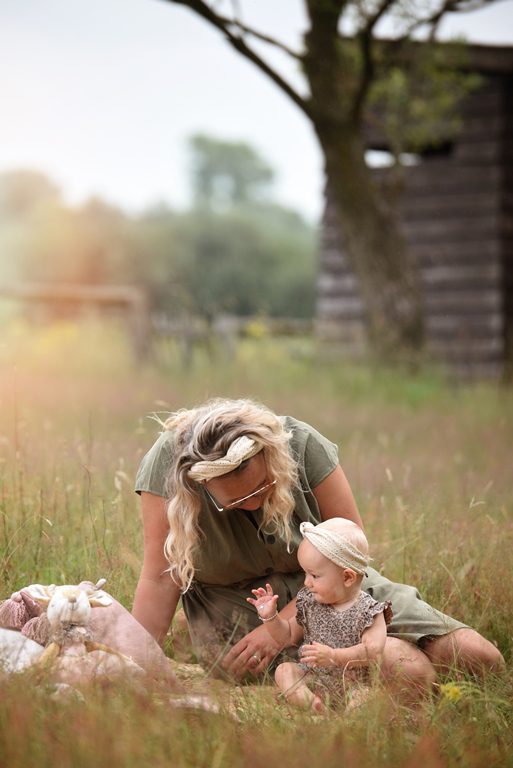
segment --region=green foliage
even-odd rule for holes
[[[162,205],[136,217],[131,217],[96,198],[76,209],[66,205],[60,198],[51,182],[39,174],[23,173],[0,176],[0,246],[3,256],[0,279],[37,282],[104,284],[134,284],[147,290],[152,310],[172,316],[195,314],[209,320],[221,313],[241,315],[261,314],[310,318],[314,307],[316,260],[316,232],[297,213],[263,200],[260,192],[272,172],[251,147],[197,136],[193,138],[200,176],[209,176],[208,190],[201,198],[205,204],[179,214]]]
[[[393,45],[377,48],[378,68],[379,75],[374,82],[369,97],[369,120],[379,125],[388,141],[391,153],[398,162],[403,152],[422,152],[452,141],[462,127],[460,109],[462,100],[482,83],[478,75],[465,71],[468,54],[463,43],[436,45],[411,43],[402,44],[399,56],[393,61]]]
[[[248,203],[261,199],[274,175],[273,171],[251,146],[246,143],[222,141],[202,134],[196,134],[189,141],[192,163],[192,179],[195,204],[221,208]]]
[[[234,209],[222,215],[214,215],[208,212],[195,211],[178,221],[175,257],[182,280],[182,288],[186,296],[190,297],[191,306],[195,313],[211,317],[221,312],[238,315],[265,313],[275,316],[309,317],[313,313],[314,291],[314,240],[312,234],[300,218],[272,207],[260,210]]]

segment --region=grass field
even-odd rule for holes
[[[0,345],[0,597],[28,583],[69,583],[106,576],[109,590],[129,608],[140,565],[142,542],[138,503],[131,489],[137,464],[159,431],[150,414],[193,405],[213,395],[252,396],[278,411],[308,421],[340,445],[341,462],[355,492],[371,544],[375,566],[390,578],[416,584],[429,602],[473,626],[498,645],[507,660],[507,673],[479,684],[456,673],[441,681],[446,684],[441,693],[412,711],[393,706],[378,685],[370,703],[346,716],[338,714],[321,721],[277,707],[270,685],[234,691],[239,723],[229,716],[172,710],[164,698],[123,690],[91,692],[85,704],[50,700],[45,689],[35,689],[21,678],[3,680],[0,701],[0,765],[12,766],[185,766],[296,766],[492,766],[513,765],[513,675],[511,671],[513,600],[509,589],[513,572],[513,524],[512,493],[513,391],[492,385],[454,386],[432,373],[412,375],[321,360],[308,340],[276,341],[263,337],[244,340],[231,357],[221,349],[199,349],[187,367],[174,343],[159,342],[153,364],[135,367],[121,331],[113,324],[86,324],[61,323],[36,329],[10,323]]]

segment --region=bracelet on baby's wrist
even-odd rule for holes
[[[271,616],[267,618],[260,616],[260,614],[258,614],[260,619],[263,623],[269,622],[275,619],[278,615],[278,611],[274,611],[276,612]]]

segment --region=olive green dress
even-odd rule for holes
[[[319,508],[312,490],[334,470],[339,463],[337,447],[309,425],[290,417],[282,417],[284,428],[292,433],[289,448],[297,462],[300,487],[294,492],[295,506],[292,522],[293,542],[290,553],[284,542],[275,532],[260,530],[261,511],[230,510],[218,512],[201,488],[202,504],[199,520],[202,536],[195,561],[195,578],[190,588],[183,596],[183,604],[195,650],[205,663],[212,664],[227,648],[260,624],[255,610],[246,600],[252,590],[270,583],[282,607],[293,599],[303,584],[303,574],[297,561],[297,549],[302,539],[299,528],[301,522],[306,521],[316,524],[321,521]],[[388,630],[388,635],[416,642],[426,637],[445,634],[464,625],[434,609],[423,601],[415,588],[391,582],[369,567],[362,587],[379,602],[391,601],[394,616]],[[164,431],[142,460],[136,479],[135,490],[140,494],[143,490],[166,498],[166,480],[172,461],[174,439],[172,432]]]

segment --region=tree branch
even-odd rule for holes
[[[276,47],[291,57],[299,61],[302,61],[302,54],[293,50],[280,41],[270,36],[264,34],[235,19],[230,19],[226,17],[218,17],[225,22],[227,26],[234,26],[242,32],[248,34],[261,41]]]
[[[235,34],[229,27],[235,27],[256,37],[263,40],[264,36],[234,20],[217,14],[204,0],[163,0],[166,2],[187,7],[196,13],[224,34],[231,46],[252,63],[266,75],[310,118],[310,113],[308,100],[304,98],[245,42],[242,36]],[[285,46],[270,38],[264,41],[278,46],[285,50]]]
[[[445,0],[437,11],[427,16],[415,19],[415,20],[400,37],[396,38],[397,42],[403,41],[410,37],[416,30],[425,26],[436,29],[445,15],[452,13],[466,13],[478,10],[497,2],[497,0]]]
[[[365,25],[356,37],[359,44],[362,61],[362,69],[360,85],[355,95],[353,109],[353,121],[357,122],[360,118],[365,101],[371,84],[375,77],[375,64],[373,54],[374,29],[380,20],[386,13],[396,0],[382,0],[375,13],[367,18]]]
[[[374,14],[368,18],[364,30],[365,34],[371,35],[374,29],[377,24],[388,10],[397,0],[383,0],[383,1]]]

